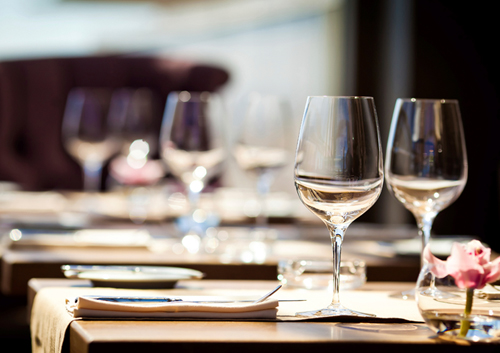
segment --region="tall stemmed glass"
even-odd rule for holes
[[[265,207],[267,197],[277,171],[285,166],[289,162],[290,154],[287,148],[286,119],[290,112],[287,101],[277,96],[269,95],[261,95],[256,93],[249,96],[249,103],[241,125],[239,136],[233,153],[240,168],[256,177],[256,187],[260,205],[256,220],[258,226],[264,228],[268,225],[267,211]]]
[[[150,211],[150,202],[152,194],[151,188],[165,173],[162,161],[153,159],[158,150],[160,123],[158,119],[156,101],[153,91],[145,87],[137,88],[124,87],[113,91],[109,112],[109,120],[120,134],[122,141],[122,149],[121,154],[112,160],[109,166],[110,175],[122,186],[129,204],[129,217],[135,223],[143,223],[147,218]]]
[[[454,100],[424,99],[416,99],[397,99],[394,110],[388,142],[385,169],[385,175],[388,188],[394,195],[415,217],[422,242],[422,251],[429,242],[433,221],[439,212],[447,207],[459,197],[466,183],[467,177],[467,158],[464,135],[458,101]],[[401,297],[405,299],[412,298],[414,294],[414,289],[401,293]]]
[[[189,224],[185,232],[190,235],[201,237],[208,218],[207,212],[199,208],[199,198],[208,181],[220,173],[227,154],[224,141],[223,126],[224,110],[220,98],[215,94],[207,92],[183,92],[173,92],[168,95],[160,136],[161,155],[170,172],[184,184],[187,190],[190,207],[189,217],[182,224]],[[193,252],[197,251],[193,245]]]
[[[67,151],[82,165],[84,174],[84,191],[98,191],[101,187],[101,179],[103,163],[120,150],[121,146],[121,139],[119,135],[110,124],[108,117],[108,111],[111,93],[108,89],[85,88],[75,88],[69,92],[63,120],[62,133],[62,137],[64,145]]]
[[[295,174],[295,181],[297,192],[304,205],[323,221],[330,233],[333,251],[333,299],[328,307],[316,311],[297,313],[297,315],[313,317],[346,315],[355,316],[372,316],[348,309],[341,305],[339,297],[339,272],[341,257],[341,247],[345,232],[349,225],[373,205],[380,195],[383,183],[383,165],[377,117],[373,97],[308,97],[300,131],[296,153]]]

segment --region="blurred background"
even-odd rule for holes
[[[5,122],[14,96],[8,82],[8,63],[55,58],[115,57],[155,57],[216,67],[227,73],[227,79],[211,86],[224,98],[230,119],[227,126],[229,140],[240,123],[245,106],[244,99],[252,92],[281,95],[289,100],[291,108],[286,127],[290,151],[293,151],[306,99],[310,95],[373,95],[377,107],[383,144],[385,148],[394,102],[399,97],[459,99],[465,131],[469,161],[469,177],[466,188],[459,199],[437,217],[432,231],[437,235],[470,235],[480,237],[496,250],[500,250],[499,224],[498,127],[498,55],[494,45],[498,30],[493,12],[476,3],[438,0],[240,0],[183,0],[129,1],[71,0],[0,0],[0,133],[4,142],[10,138],[13,124],[19,137],[15,142],[19,159],[27,154],[30,134],[21,134],[24,122]],[[12,165],[4,147],[0,157],[0,180],[24,182],[31,190],[78,189],[82,182],[76,172],[51,176],[51,182],[36,183],[37,170],[26,167],[22,173],[8,172]],[[414,224],[414,218],[385,189],[380,199],[358,222],[385,224]],[[230,160],[221,180],[224,186],[252,185],[252,181]],[[271,189],[294,194],[291,159],[289,165],[281,171]],[[48,122],[39,122],[37,129],[45,124],[55,124],[62,119],[62,109],[59,116]],[[42,80],[37,86],[38,90],[50,90],[51,86]],[[16,72],[18,82],[28,74]],[[18,102],[21,106],[31,98],[25,96]]]
[[[152,99],[148,108],[148,150],[139,145],[137,162],[145,163],[144,154],[151,153],[153,163],[141,165],[137,174],[119,159],[105,162],[100,190],[131,184],[127,201],[142,207],[149,203],[153,218],[166,215],[157,198],[170,203],[170,220],[180,199],[175,177],[163,170],[158,140],[168,94],[173,91],[209,91],[218,93],[225,105],[224,130],[228,146],[235,147],[248,107],[248,98],[255,93],[279,96],[289,102],[282,128],[290,157],[276,175],[270,191],[275,196],[274,221],[285,218],[293,237],[300,232],[300,220],[320,222],[299,202],[293,183],[293,156],[307,95],[358,95],[375,97],[384,152],[396,99],[401,97],[458,99],[460,105],[467,147],[469,170],[467,185],[459,198],[437,216],[432,230],[433,238],[463,236],[479,238],[500,253],[499,96],[498,20],[496,12],[487,8],[485,2],[460,2],[452,0],[36,0],[0,0],[0,226],[9,231],[19,225],[5,220],[13,215],[23,225],[26,208],[36,211],[33,227],[47,228],[48,208],[54,202],[59,220],[75,229],[88,226],[78,212],[69,212],[61,195],[50,191],[82,191],[84,186],[82,166],[64,145],[62,121],[70,110],[70,96],[85,97],[73,87],[107,87],[117,93],[115,102],[149,94],[140,88],[149,87]],[[414,217],[388,191],[385,187],[378,202],[354,223],[347,233],[364,240],[375,234],[380,246],[364,249],[366,255],[377,255],[389,238],[413,238],[417,236]],[[24,308],[26,299],[1,295],[0,337],[16,338],[18,334],[30,352],[29,335],[25,313],[14,306]],[[229,155],[221,174],[210,180],[212,192],[217,187],[255,189],[255,180],[238,165],[235,157]],[[404,255],[381,267],[382,278],[370,272],[371,279],[386,279],[398,272],[413,280],[418,272],[417,243],[412,243],[411,266],[402,266]],[[19,293],[25,293],[27,280],[43,273],[6,276],[4,266],[0,279],[4,287],[13,279],[20,277]],[[126,208],[123,196],[115,200],[112,194],[101,215],[129,220],[111,213],[114,206]],[[134,187],[165,182],[167,192],[154,190],[153,194],[133,194]],[[167,251],[148,252],[146,258],[128,258],[124,261],[165,261]],[[29,192],[14,199],[6,193],[16,188]],[[321,223],[315,239],[328,240]],[[286,214],[296,205],[302,210],[297,217]],[[218,193],[220,201],[230,200],[234,193]],[[271,278],[276,275],[276,264],[267,267]],[[51,276],[62,276],[59,266],[54,266]],[[132,220],[136,223],[146,220],[140,212]],[[86,210],[97,211],[94,204],[85,204]],[[22,323],[22,330],[16,331],[13,321]],[[236,208],[228,203],[226,217]],[[129,136],[143,131],[133,126]],[[78,194],[71,200],[78,204],[83,198]],[[243,261],[261,263],[265,257]],[[57,248],[65,248],[59,236]],[[181,256],[171,252],[172,262]],[[9,232],[13,243],[17,233]],[[246,201],[248,193],[237,196]]]

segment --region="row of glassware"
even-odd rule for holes
[[[239,132],[230,131],[225,106],[219,95],[207,92],[171,92],[167,98],[163,113],[157,103],[162,99],[146,88],[136,89],[124,88],[113,91],[99,89],[75,88],[69,94],[63,121],[63,143],[66,149],[82,166],[84,173],[84,190],[89,191],[101,190],[102,169],[105,162],[114,157],[109,166],[109,171],[114,180],[123,185],[153,185],[168,172],[185,186],[193,210],[196,209],[200,193],[210,183],[220,177],[224,163],[228,157],[228,136],[238,139],[232,153],[241,169],[257,175],[257,188],[262,196],[268,192],[272,179],[272,170],[277,170],[290,161],[290,152],[286,145],[285,126],[289,108],[286,100],[273,96],[251,95],[245,112],[239,124]]]

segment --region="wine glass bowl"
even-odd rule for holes
[[[459,197],[466,184],[467,176],[467,158],[464,135],[458,102],[454,100],[434,99],[400,99],[396,101],[389,135],[385,165],[385,175],[388,188],[394,195],[415,217],[422,241],[422,251],[429,242],[433,222],[438,213],[447,207]],[[413,297],[413,293],[403,293],[403,298]],[[423,256],[421,260],[423,266]]]
[[[112,94],[109,111],[109,117],[110,123],[116,131],[119,131],[122,139],[122,154],[126,155],[129,154],[129,150],[134,141],[141,140],[147,143],[148,147],[148,154],[153,155],[157,153],[160,123],[158,119],[156,102],[157,103],[156,97],[150,89],[144,87],[140,88],[129,88],[126,87],[115,90]]]
[[[213,101],[219,99],[215,94],[207,92],[191,92],[184,91],[170,93],[167,100],[160,138],[162,157],[172,174],[185,184],[193,192],[200,192],[205,186],[206,181],[220,173],[226,154],[223,141],[221,126],[220,126],[222,118],[220,110],[213,112],[211,105]]]
[[[359,316],[370,316],[370,314],[360,313],[346,308],[341,305],[339,297],[339,274],[341,255],[341,247],[346,229],[353,221],[359,217],[375,203],[381,192],[383,181],[383,168],[378,125],[374,101],[372,97],[308,97],[297,144],[294,175],[296,188],[300,199],[304,205],[324,222],[330,233],[333,252],[333,301],[327,308],[298,314],[302,316],[336,316],[340,315]]]
[[[387,178],[390,179],[390,186],[396,198],[411,212],[418,217],[437,215],[440,211],[444,209],[456,200],[464,187],[463,180],[434,180],[422,177],[402,177],[394,174]]]

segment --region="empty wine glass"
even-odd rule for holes
[[[109,112],[109,119],[115,130],[119,132],[122,142],[122,149],[121,154],[114,158],[109,165],[109,171],[112,178],[109,182],[118,182],[123,190],[128,201],[130,219],[135,223],[143,223],[151,212],[150,205],[152,194],[150,187],[160,180],[165,174],[162,161],[154,159],[157,150],[160,124],[154,92],[147,88],[131,88],[125,87],[114,91],[111,100]]]
[[[110,163],[110,173],[116,181],[124,185],[152,185],[165,175],[160,166],[162,163],[154,158],[157,152],[160,126],[159,116],[157,115],[156,100],[152,91],[147,88],[121,88],[113,92],[109,112],[109,119],[113,129],[119,133],[122,141],[121,154]]]
[[[256,177],[256,187],[259,200],[259,209],[256,220],[257,226],[264,227],[268,226],[268,219],[266,207],[266,199],[277,171],[286,165],[290,156],[287,148],[286,121],[290,113],[290,108],[287,101],[277,96],[263,95],[256,93],[250,96],[249,103],[240,128],[240,133],[233,154],[240,168]]]
[[[385,166],[385,175],[388,188],[394,195],[415,217],[422,242],[422,251],[429,242],[433,221],[438,213],[456,200],[465,186],[467,178],[467,159],[465,142],[459,107],[457,100],[431,99],[413,99],[397,99],[394,110],[388,142]],[[395,295],[405,299],[414,298],[414,289]],[[421,261],[423,265],[423,255]]]
[[[64,145],[67,151],[82,165],[84,173],[84,191],[97,191],[101,189],[101,179],[103,163],[120,150],[121,146],[121,140],[118,133],[113,129],[108,118],[108,112],[111,92],[107,89],[87,88],[75,88],[69,92],[63,120],[62,131],[62,137]]]
[[[330,233],[333,251],[333,298],[331,304],[326,308],[315,311],[296,313],[301,316],[312,316],[316,317],[345,315],[354,316],[372,316],[348,309],[341,305],[339,295],[339,281],[341,254],[341,247],[345,232],[349,225],[375,203],[381,192],[383,181],[383,166],[377,117],[373,97],[337,97],[308,97],[300,131],[296,154],[295,171],[295,184],[299,197],[306,207],[323,221]]]
[[[191,244],[196,244],[195,238],[202,237],[205,228],[216,221],[213,214],[199,207],[200,194],[210,180],[221,173],[223,164],[226,158],[226,151],[223,130],[224,111],[221,100],[216,94],[207,92],[173,92],[168,95],[160,136],[161,155],[170,172],[186,186],[190,208],[189,217],[181,219],[180,224],[188,224],[182,227],[184,232],[190,236],[189,240]]]
[[[119,131],[122,138],[122,153],[127,155],[131,144],[138,140],[142,140],[148,144],[149,154],[157,153],[159,124],[157,121],[155,99],[153,92],[147,88],[121,88],[113,92],[109,110],[109,117],[110,123],[116,131]]]

